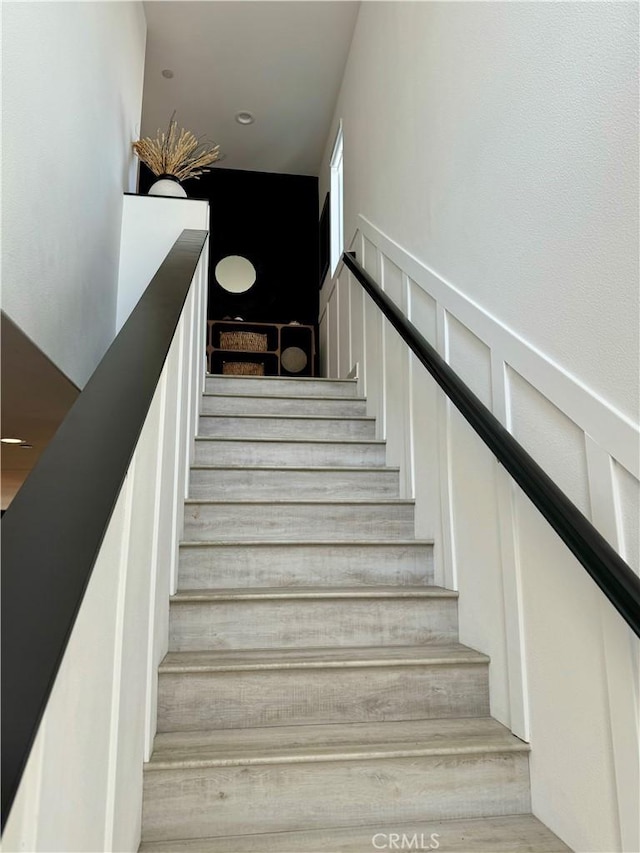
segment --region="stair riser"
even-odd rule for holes
[[[411,666],[344,667],[211,672],[159,673],[158,731],[190,731],[214,728],[241,728],[264,726],[422,719],[462,716],[483,716],[489,714],[488,691],[488,668],[486,664],[460,664],[428,665],[419,664]]]
[[[285,396],[290,395],[300,397],[308,396],[321,397],[355,397],[358,383],[351,381],[338,380],[288,379],[280,379],[248,377],[239,378],[207,377],[205,391],[210,394],[276,396]]]
[[[366,419],[349,419],[244,417],[231,417],[201,416],[199,420],[199,435],[207,437],[301,439],[319,440],[324,439],[336,440],[351,439],[375,439],[375,421]]]
[[[186,539],[226,541],[243,540],[287,540],[411,538],[414,534],[414,508],[412,504],[308,504],[202,504],[185,504],[184,535]]]
[[[244,834],[336,826],[379,825],[389,821],[430,820],[526,813],[530,811],[528,757],[520,753],[438,756],[207,768],[147,771],[144,782],[143,840],[174,839],[231,834]]]
[[[190,651],[224,649],[279,648],[301,648],[342,646],[407,645],[457,641],[457,601],[451,598],[421,599],[343,599],[293,600],[210,603],[172,603],[170,611],[170,650],[175,651]]]
[[[378,545],[356,544],[352,545],[267,544],[254,546],[218,545],[204,546],[183,546],[180,550],[179,581],[181,589],[276,587],[325,585],[329,586],[376,585],[394,585],[407,586],[433,583],[433,550],[431,545]]]
[[[289,467],[314,466],[385,466],[385,448],[383,444],[363,442],[359,443],[329,443],[273,441],[257,442],[247,441],[219,441],[213,440],[195,441],[195,465],[237,465],[258,466],[265,465]]]
[[[356,417],[366,416],[366,401],[360,398],[322,399],[304,398],[300,399],[268,397],[263,395],[254,397],[242,396],[206,396],[202,397],[201,413],[205,415],[242,415],[246,414],[269,415]]]
[[[236,468],[238,469],[195,469],[191,471],[189,492],[191,498],[216,499],[259,499],[280,498],[284,495],[292,495],[301,499],[324,498],[328,499],[341,498],[369,498],[373,495],[383,498],[399,497],[399,473],[395,470],[306,470],[302,471],[282,469],[274,470]]]

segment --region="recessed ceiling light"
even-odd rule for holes
[[[165,69],[160,72],[163,74],[161,75],[167,79],[170,79],[174,77],[174,72],[170,69]]]
[[[4,438],[0,438],[1,443],[12,444],[23,444],[24,439],[8,437],[2,437]]]
[[[20,449],[32,449],[34,445],[24,442],[19,445]]]
[[[239,123],[243,125],[249,125],[254,123],[255,119],[252,113],[248,111],[239,111],[235,116],[235,120]]]

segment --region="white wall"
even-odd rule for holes
[[[3,89],[2,231],[3,235],[2,288],[3,309],[70,379],[82,388],[113,339],[115,330],[118,265],[123,191],[135,191],[135,164],[130,144],[139,137],[146,35],[146,25],[142,3],[116,2],[5,2],[2,9]]]
[[[347,242],[352,236],[361,212],[402,245],[630,416],[638,416],[638,186],[638,44],[638,10],[635,3],[367,3],[361,9],[321,173],[321,202],[328,187],[328,161],[339,118],[343,118]]]
[[[339,119],[343,119],[346,240],[370,272],[475,391],[627,559],[638,570],[639,464],[638,460],[637,103],[637,9],[631,4],[402,3],[363,3],[328,143],[320,184],[328,185],[330,147]],[[416,496],[417,534],[435,539],[437,581],[460,590],[460,641],[491,654],[491,713],[532,744],[531,773],[534,812],[576,851],[640,850],[638,819],[638,642],[584,572],[398,339],[345,268],[321,293],[322,364],[327,375],[346,376],[356,362],[370,413],[377,415],[379,436],[388,439],[388,463],[403,465],[403,494]]]
[[[168,648],[169,595],[175,592],[178,549],[183,515],[182,508],[197,422],[197,405],[203,392],[208,258],[205,247],[145,423],[107,530],[3,834],[2,849],[7,853],[22,851],[49,853],[138,851],[141,831],[143,762],[149,759],[156,728],[157,698],[157,669]]]

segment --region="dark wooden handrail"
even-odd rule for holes
[[[449,398],[520,487],[557,533],[636,634],[640,637],[640,579],[590,522],[460,378],[357,261],[353,253],[345,253],[342,260]]]
[[[149,409],[207,237],[207,231],[185,230],[180,236],[2,519],[2,823],[4,827],[71,633],[102,542]]]

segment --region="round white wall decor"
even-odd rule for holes
[[[254,284],[256,280],[256,270],[252,263],[247,259],[241,256],[235,255],[229,255],[219,261],[215,268],[215,278],[222,288],[231,293],[243,293],[249,290]]]

